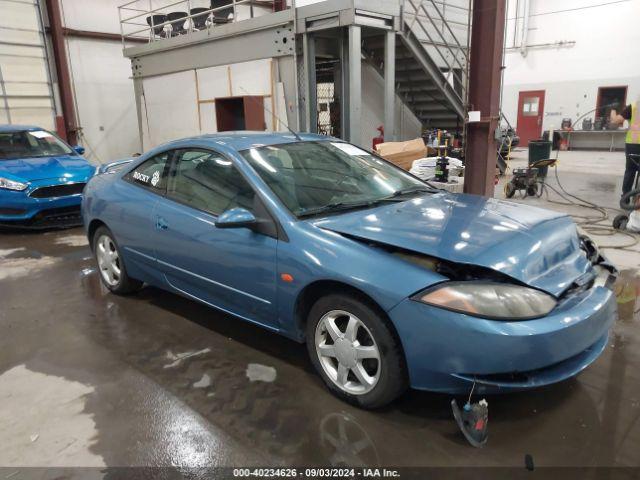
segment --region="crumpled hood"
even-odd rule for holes
[[[0,160],[0,176],[4,176],[16,181],[29,182],[38,180],[53,179],[63,179],[60,181],[83,181],[89,178],[95,169],[87,160],[80,156],[76,156],[64,155],[65,156],[45,157],[38,157],[8,160]]]
[[[311,221],[315,226],[354,237],[397,247],[457,263],[475,265],[493,269],[529,285],[557,296],[592,268],[581,248],[576,226],[569,217],[552,211],[473,195],[439,193],[420,197],[400,203],[383,205],[372,209],[349,212]]]

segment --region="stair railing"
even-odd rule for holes
[[[459,81],[461,92],[457,91],[455,87],[452,89],[459,98],[462,104],[466,104],[468,67],[469,61],[468,44],[464,48],[451,28],[447,19],[437,4],[435,0],[422,0],[418,2],[413,0],[403,0],[402,16],[404,27],[413,32],[416,24],[426,37],[427,41],[420,41],[425,45],[431,45],[442,60],[444,67],[443,75],[446,79],[445,73],[451,75]],[[452,59],[447,58],[447,51]],[[424,5],[429,3],[429,9]],[[451,38],[446,38],[448,33]],[[470,31],[467,30],[467,38]],[[465,10],[463,7],[457,7]],[[431,14],[428,9],[432,10]]]

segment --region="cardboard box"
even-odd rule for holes
[[[413,140],[402,142],[389,142],[378,144],[376,148],[377,153],[384,158],[407,171],[410,170],[413,161],[428,156],[428,149],[421,137]]]

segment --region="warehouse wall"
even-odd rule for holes
[[[527,44],[531,45],[569,41],[575,42],[574,46],[532,47],[528,48],[524,57],[519,50],[519,35],[522,31],[522,8],[524,0],[519,1],[521,12],[516,19],[516,0],[508,0],[507,31],[503,96],[503,110],[511,123],[516,125],[518,93],[525,90],[546,90],[543,129],[559,128],[563,117],[575,119],[596,107],[598,87],[628,85],[627,103],[635,100],[640,94],[640,29],[637,24],[640,17],[640,2],[633,0],[614,2],[610,0],[566,0],[562,2],[551,0],[532,0]],[[593,112],[586,117],[594,117]]]
[[[130,63],[122,54],[122,45],[119,41],[109,40],[98,40],[68,36],[66,39],[79,125],[82,127],[80,142],[87,150],[86,154],[89,158],[104,163],[128,156],[141,150]],[[117,6],[125,2],[121,0],[104,0],[87,2],[86,0],[61,0],[64,27],[71,29],[119,34],[120,30]]]

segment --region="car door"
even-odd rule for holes
[[[108,220],[108,226],[114,234],[123,253],[125,262],[130,275],[145,281],[156,284],[164,284],[163,275],[157,270],[153,245],[149,240],[154,231],[155,222],[153,213],[157,201],[164,195],[170,163],[171,151],[165,151],[155,155],[139,164],[123,175],[121,180],[114,182],[111,196],[103,206],[104,210],[100,216]]]
[[[231,208],[241,207],[250,211],[259,219],[272,222],[254,189],[229,159],[214,151],[194,148],[176,151],[168,178],[166,196],[158,201],[155,208],[155,246],[158,263],[170,285],[182,293],[266,326],[277,328],[276,307],[276,264],[277,242],[276,235],[263,234],[247,228],[217,228],[215,224],[218,215]]]

